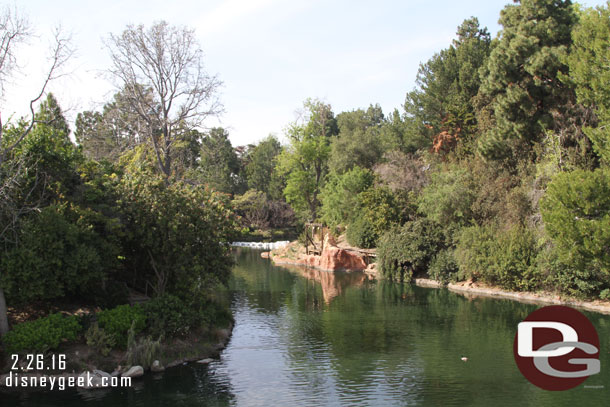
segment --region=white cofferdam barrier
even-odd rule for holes
[[[275,242],[233,242],[230,246],[237,247],[245,247],[264,250],[273,250],[284,247],[290,243],[289,241],[279,241]]]

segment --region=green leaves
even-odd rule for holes
[[[341,175],[334,173],[331,174],[321,193],[321,199],[322,203],[321,212],[321,220],[331,227],[335,227],[342,224],[344,225],[350,221],[358,204],[357,195],[372,186],[374,178],[371,172],[357,166]]]
[[[501,158],[509,154],[516,146],[509,144],[513,140],[524,140],[529,143],[537,141],[541,138],[545,129],[549,129],[553,124],[552,110],[559,108],[571,91],[563,86],[558,78],[569,70],[564,63],[570,41],[570,33],[576,18],[570,1],[540,0],[525,0],[515,5],[508,5],[501,12],[500,23],[503,27],[500,37],[490,55],[483,71],[481,93],[493,98],[492,105],[494,110],[495,124],[480,141],[479,150],[488,158]]]
[[[137,305],[132,306],[128,305],[121,305],[109,310],[100,311],[96,316],[99,326],[102,329],[113,338],[115,344],[123,348],[127,347],[128,331],[133,326],[136,334],[142,331],[146,325],[146,316],[141,306]]]
[[[4,336],[3,340],[7,353],[44,353],[50,350],[56,349],[64,340],[71,341],[76,340],[83,327],[79,323],[78,317],[74,316],[65,316],[61,314],[51,314],[49,316],[32,321],[25,322],[17,325]]]
[[[444,247],[444,238],[440,224],[424,218],[407,223],[402,226],[393,228],[386,232],[380,239],[377,254],[383,275],[387,278],[403,281],[410,281],[416,273],[425,271],[437,252]]]
[[[595,9],[588,9],[582,12],[579,23],[575,28],[572,35],[573,43],[570,54],[567,60],[570,70],[569,78],[563,79],[574,84],[578,101],[586,106],[593,108],[599,120],[598,125],[586,127],[584,131],[593,144],[594,150],[602,159],[606,165],[610,164],[610,133],[607,127],[610,123],[610,93],[608,89],[610,82],[610,10],[608,6]]]
[[[330,106],[316,100],[307,100],[304,104],[306,111],[306,116],[303,123],[293,123],[286,131],[292,143],[278,158],[278,169],[286,178],[286,186],[284,190],[284,195],[287,201],[302,220],[315,220],[320,202],[318,196],[323,185],[328,171],[328,160],[331,149],[330,145],[331,137],[335,136],[337,132],[336,122]]]
[[[25,303],[35,300],[46,300],[71,296],[85,297],[93,291],[117,265],[118,249],[113,242],[97,231],[104,227],[104,218],[98,213],[65,203],[46,207],[38,214],[25,221],[21,233],[20,244],[4,253],[0,261],[3,272],[1,282],[11,300],[17,303]]]
[[[458,140],[468,140],[476,130],[475,111],[472,100],[477,94],[480,84],[478,70],[485,62],[490,50],[490,36],[486,28],[479,28],[479,22],[475,17],[464,21],[458,28],[458,37],[449,48],[442,50],[425,63],[420,65],[416,80],[417,88],[406,95],[405,111],[412,120],[408,121],[409,133],[416,133],[412,140],[419,135],[426,135],[427,144],[434,143],[433,151],[446,153],[455,148]],[[419,148],[426,146],[420,142]],[[443,139],[441,135],[449,136]]]
[[[149,289],[160,295],[167,291],[175,293],[197,292],[202,293],[206,290],[213,290],[217,282],[226,282],[228,278],[231,262],[228,256],[228,243],[232,241],[236,231],[236,225],[233,213],[228,206],[228,197],[200,186],[194,186],[178,181],[168,186],[161,176],[149,176],[135,173],[126,175],[118,186],[121,197],[120,208],[125,218],[126,228],[129,232],[123,243],[127,249],[125,262],[135,272],[142,290]]]
[[[579,170],[569,173],[559,173],[549,185],[547,192],[541,204],[541,210],[546,230],[558,249],[559,259],[570,269],[579,270],[585,273],[585,280],[594,280],[603,284],[606,288],[610,287],[610,175],[606,169],[598,169],[592,172]]]

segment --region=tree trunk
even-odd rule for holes
[[[7,311],[7,307],[3,289],[0,286],[0,337],[4,336],[9,330]]]

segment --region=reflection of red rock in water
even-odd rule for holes
[[[293,242],[282,248],[271,251],[269,256],[274,263],[301,266],[305,267],[288,267],[309,279],[321,283],[324,301],[328,304],[334,298],[341,294],[346,287],[353,285],[359,286],[369,279],[374,279],[372,275],[361,272],[367,269],[365,255],[354,248],[344,247],[338,247],[336,242],[327,234],[321,255],[307,254],[304,247],[297,242]],[[353,273],[344,273],[335,271],[356,271]]]
[[[341,294],[346,287],[353,286],[360,286],[370,278],[367,274],[360,272],[347,273],[341,272],[338,273],[334,272],[302,267],[289,267],[289,269],[298,273],[306,278],[320,283],[322,289],[324,302],[328,304],[333,299]]]

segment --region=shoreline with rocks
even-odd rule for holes
[[[277,266],[286,265],[297,266],[316,269],[329,272],[336,271],[363,271],[373,278],[377,278],[377,270],[376,263],[367,264],[364,254],[339,244],[326,235],[324,249],[321,255],[306,254],[304,248],[297,242],[291,242],[273,250],[261,253],[261,257],[270,259]],[[466,281],[455,283],[444,284],[428,278],[414,278],[413,283],[418,286],[429,288],[446,288],[451,291],[467,297],[486,297],[508,299],[525,303],[535,304],[564,305],[592,312],[610,315],[610,301],[594,300],[583,300],[562,296],[556,293],[548,292],[522,292],[510,291],[476,282]]]
[[[610,301],[595,300],[591,301],[582,300],[566,297],[561,297],[560,295],[548,292],[520,292],[504,290],[500,288],[486,285],[470,281],[466,281],[457,283],[450,283],[445,285],[435,280],[424,278],[414,278],[414,284],[421,287],[430,288],[447,288],[448,290],[467,297],[487,297],[501,299],[508,299],[524,303],[536,304],[559,305],[563,305],[588,311],[597,313],[610,315]]]
[[[164,365],[158,360],[154,360],[149,370],[139,365],[129,366],[119,366],[111,373],[95,368],[82,371],[78,373],[74,372],[65,372],[57,374],[47,374],[36,371],[24,371],[23,368],[0,375],[0,391],[40,391],[57,390],[52,386],[60,381],[75,384],[67,387],[75,389],[93,390],[113,388],[116,386],[103,386],[104,381],[110,383],[113,378],[124,378],[135,379],[143,377],[146,373],[161,373],[170,368],[191,363],[206,365],[214,361],[226,347],[231,337],[234,325],[230,324],[227,328],[221,329],[222,333],[217,343],[212,345],[208,353],[176,359]],[[36,383],[44,382],[49,385],[30,387],[14,386],[7,381],[18,379],[33,383],[32,378],[37,378]]]

